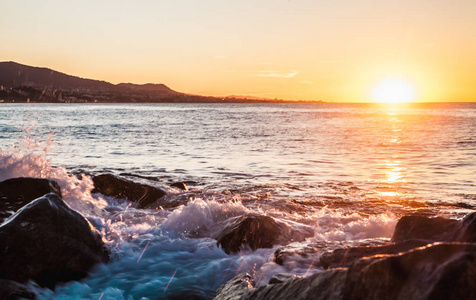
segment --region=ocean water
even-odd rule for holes
[[[230,256],[217,246],[214,238],[229,217],[252,213],[271,216],[300,230],[314,233],[305,242],[292,244],[296,249],[310,243],[324,241],[331,247],[340,243],[379,243],[389,240],[399,217],[414,213],[459,219],[476,207],[476,103],[415,104],[395,106],[371,104],[317,104],[7,104],[0,105],[0,180],[23,176],[50,178],[56,180],[62,188],[64,201],[82,213],[102,234],[113,255],[113,263],[97,266],[84,280],[62,284],[53,291],[30,284],[42,299],[211,299],[219,286],[241,271],[253,274],[258,285],[266,284],[273,274],[284,272],[306,276],[323,270],[314,265],[315,257],[297,257],[288,260],[281,266],[273,262],[274,251],[283,245],[277,245],[272,249],[246,250]],[[152,209],[136,209],[126,201],[92,193],[91,175],[113,173],[166,189],[168,200],[180,199],[184,204],[172,210]],[[181,191],[170,187],[171,182],[187,182],[189,191]]]

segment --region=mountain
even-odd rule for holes
[[[177,93],[163,84],[146,84],[142,85],[127,83],[122,83],[115,85],[105,81],[86,79],[75,76],[68,75],[48,68],[35,67],[19,64],[15,62],[0,62],[0,84],[5,87],[34,86],[39,86],[52,87],[63,90],[85,89],[109,91],[141,91],[177,94]]]
[[[80,88],[99,89],[111,89],[115,86],[109,82],[80,78],[81,77],[72,76],[46,68],[33,67],[12,62],[0,62],[0,84],[4,85],[4,87],[16,87],[30,84],[41,85],[49,87],[54,87],[64,89],[76,89]]]
[[[121,83],[117,85],[104,81],[81,78],[63,73],[47,68],[43,68],[24,65],[14,62],[0,62],[0,102],[116,102],[149,103],[172,102],[219,102],[219,98],[198,96],[184,94],[173,90],[163,84],[143,84]]]
[[[247,103],[293,102],[297,101],[270,100],[272,99],[238,96],[218,97],[194,95],[177,92],[162,84],[141,84],[126,83],[114,84],[104,81],[81,78],[63,73],[47,68],[29,66],[10,61],[8,62],[0,62],[0,102],[25,102],[68,103],[72,102],[127,103]]]

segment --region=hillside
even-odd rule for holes
[[[142,84],[124,83],[114,84],[104,81],[81,78],[63,73],[47,68],[29,66],[11,62],[0,62],[0,102],[28,102],[51,103],[83,103],[87,102],[100,103],[225,103],[253,103],[288,102],[281,100],[273,100],[261,98],[237,96],[219,97],[193,95],[177,92],[162,84]]]

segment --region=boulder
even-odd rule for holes
[[[293,274],[285,273],[276,273],[278,274],[274,274],[269,280],[268,284],[273,284],[282,283],[290,280],[292,279],[299,278],[301,277]]]
[[[161,198],[165,196],[167,193],[158,188],[143,184],[134,182],[111,174],[101,174],[93,177],[94,187],[93,193],[100,193],[104,195],[120,198],[125,198],[130,201],[137,203],[137,208],[145,208],[150,205],[156,203]],[[164,207],[173,207],[178,205],[172,205],[164,201],[165,202],[158,204]]]
[[[19,209],[33,200],[43,196],[44,194],[53,193],[61,197],[61,190],[59,186],[55,181],[46,179],[36,178],[13,178],[0,182],[0,218],[7,218]]]
[[[17,282],[9,280],[4,279],[0,279],[0,299],[9,299],[13,300],[18,299],[36,299],[36,294],[28,290],[28,288],[21,284]]]
[[[476,270],[476,244],[462,243],[436,243],[406,252],[393,255],[384,255],[371,257],[354,262],[349,268],[334,269],[315,274],[306,278],[298,278],[280,283],[253,288],[251,277],[241,274],[222,286],[217,291],[215,299],[219,300],[232,299],[271,299],[275,300],[286,299],[302,300],[313,299],[384,299],[411,299],[476,299],[476,282],[475,278]],[[241,279],[241,283],[237,284],[237,279]]]
[[[320,257],[319,262],[316,266],[320,266],[326,269],[331,268],[349,267],[354,262],[362,258],[378,255],[383,255],[396,254],[429,244],[427,240],[410,239],[397,243],[393,243],[385,245],[371,246],[364,246],[344,248],[335,249],[335,250],[323,253]]]
[[[463,242],[476,243],[476,212],[469,214],[465,216],[461,222],[462,231],[459,235],[459,240]]]
[[[186,184],[182,182],[176,182],[174,183],[173,183],[169,186],[173,187],[183,190],[188,190],[188,188]]]
[[[244,273],[240,273],[229,281],[220,286],[216,292],[215,300],[238,300],[242,297],[246,295],[253,287],[254,283],[252,278],[250,274]]]
[[[476,242],[476,213],[472,213],[467,215],[462,221],[438,217],[434,218],[415,215],[402,217],[397,223],[391,243],[386,242],[379,245],[359,245],[355,243],[333,242],[320,241],[304,245],[293,246],[293,244],[278,248],[275,252],[275,257],[274,261],[282,266],[288,257],[299,258],[315,257],[313,266],[327,268],[347,267],[353,262],[365,257],[381,254],[395,254],[408,251],[412,249],[436,242],[467,242],[472,243]],[[319,253],[324,249],[328,249],[319,256],[318,258]]]
[[[236,217],[229,220],[227,225],[217,237],[217,245],[221,247],[227,254],[240,252],[239,251],[247,246],[253,250],[260,248],[271,248],[277,244],[286,243],[296,241],[301,241],[312,234],[312,232],[303,232],[296,230],[284,223],[280,222],[269,216],[249,214]]]
[[[343,242],[327,241],[316,241],[318,242],[302,243],[293,243],[280,247],[275,251],[274,256],[274,262],[280,265],[284,265],[287,260],[292,259],[292,261],[296,262],[296,260],[301,261],[305,264],[307,264],[310,258],[317,257],[318,253],[320,252],[332,250],[344,247]],[[319,259],[314,259],[315,265],[316,267],[319,262]]]
[[[0,227],[0,278],[23,283],[32,280],[45,287],[52,288],[59,282],[82,279],[94,265],[109,262],[109,253],[105,246],[100,235],[82,215],[69,207],[66,203],[55,194],[50,193],[29,203],[8,219]]]
[[[404,216],[400,218],[397,224],[392,238],[392,242],[398,242],[411,239],[417,239],[426,240],[434,242],[439,241],[458,241],[461,234],[462,225],[460,221],[456,220],[439,217],[432,218],[423,216],[413,215],[408,216]]]

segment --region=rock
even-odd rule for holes
[[[269,281],[268,284],[273,284],[282,283],[290,280],[292,279],[299,278],[301,277],[293,274],[285,273],[277,273],[272,276]]]
[[[274,262],[280,265],[282,265],[291,257],[295,262],[296,260],[303,261],[304,265],[308,263],[308,258],[316,257],[319,252],[331,249],[338,248],[342,244],[341,242],[317,241],[318,242],[306,243],[305,244],[299,243],[292,243],[285,246],[282,246],[277,249],[274,254]],[[313,260],[315,261],[319,262],[319,260]]]
[[[23,285],[17,282],[9,280],[4,279],[0,279],[0,299],[12,299],[10,300],[19,299],[36,299],[36,294],[30,291]]]
[[[178,182],[174,183],[169,186],[174,187],[175,187],[182,190],[188,190],[188,188],[186,184],[182,182]]]
[[[253,288],[254,283],[251,276],[246,273],[241,273],[236,276],[232,279],[219,287],[219,288],[216,292],[215,300],[238,300],[246,294],[249,290]]]
[[[299,278],[281,283],[254,288],[250,287],[252,278],[246,278],[248,284],[240,284],[231,285],[227,282],[217,290],[215,299],[271,299],[275,300],[286,299],[302,300],[311,299],[356,299],[394,299],[398,300],[415,299],[476,299],[476,244],[458,243],[437,243],[424,247],[418,248],[408,252],[392,255],[376,256],[359,260],[346,269],[334,269],[315,274],[306,278]],[[232,283],[243,274],[239,275],[230,282]]]
[[[459,236],[461,235],[461,222],[454,220],[440,217],[432,218],[422,216],[412,215],[410,216],[404,216],[398,221],[392,238],[392,242],[398,242],[411,239],[417,239],[426,240],[434,242],[439,241],[457,241]]]
[[[308,268],[311,261],[314,267],[322,267],[319,257],[322,253],[332,253],[334,250],[367,247],[375,247],[389,244],[388,239],[377,239],[372,239],[353,240],[343,241],[319,241],[296,243],[292,243],[284,246],[280,246],[274,253],[274,262],[280,265],[284,265],[286,261],[291,260],[294,264],[296,263],[300,264],[304,268]]]
[[[127,198],[129,201],[137,203],[137,208],[144,208],[156,202],[167,194],[160,189],[147,185],[138,183],[110,174],[101,174],[103,175],[94,176],[93,179],[95,189],[91,192],[96,193],[100,193],[104,195],[120,198]],[[164,202],[158,205],[165,207],[173,207],[178,205],[171,206]]]
[[[109,253],[104,244],[100,235],[82,215],[72,209],[61,199],[57,195],[50,193],[27,204],[0,226],[0,278],[11,280],[22,283],[32,280],[45,287],[52,288],[59,282],[82,279],[94,265],[109,262]]]
[[[284,223],[276,221],[274,218],[267,216],[250,214],[232,218],[223,230],[217,237],[217,243],[227,254],[239,252],[243,248],[247,246],[254,250],[261,248],[272,248],[274,245],[294,241],[301,241],[312,234],[311,232],[303,233],[290,227]]]
[[[440,243],[431,245],[413,250],[400,255],[396,255],[385,257],[376,257],[360,260],[349,268],[347,276],[347,282],[344,292],[344,299],[387,299],[391,298],[398,299],[476,299],[476,283],[474,275],[476,271],[476,244]]]
[[[469,214],[465,216],[461,222],[461,225],[463,229],[459,237],[459,240],[463,242],[476,243],[476,212]]]
[[[250,275],[243,273],[238,275],[234,278],[220,287],[216,292],[215,300],[243,300],[260,299],[284,300],[291,299],[295,300],[306,299],[342,299],[343,286],[345,281],[346,270],[340,269],[322,272],[306,278],[297,278],[281,283],[271,284],[257,288],[253,288],[253,282]]]
[[[394,243],[386,245],[372,246],[367,246],[344,248],[337,249],[332,251],[323,253],[320,257],[318,266],[321,266],[326,269],[328,268],[349,267],[354,262],[362,258],[377,255],[384,255],[395,254],[408,251],[415,248],[428,245],[429,241],[423,240],[412,239],[410,240],[406,240],[398,243]]]
[[[0,182],[0,218],[7,218],[19,209],[33,200],[43,196],[44,195],[50,193],[54,193],[60,197],[61,197],[61,190],[58,184],[52,180],[36,178],[13,178]]]

